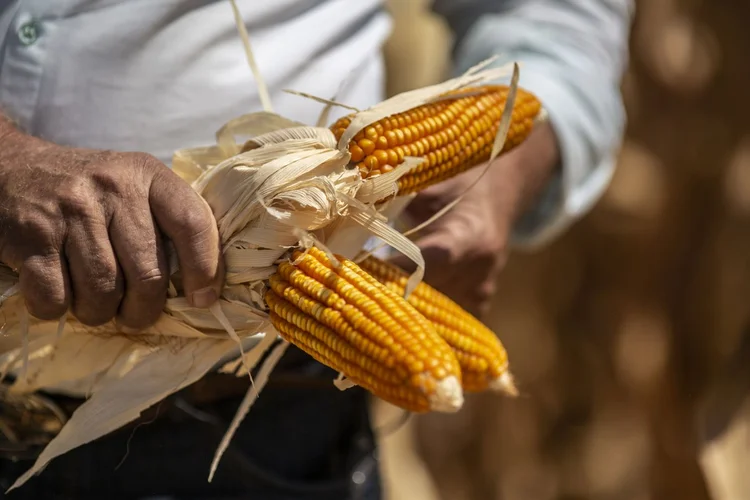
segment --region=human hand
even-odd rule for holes
[[[70,310],[84,325],[97,326],[114,319],[124,332],[134,332],[150,326],[158,319],[166,302],[169,271],[164,238],[171,240],[177,253],[185,295],[194,307],[207,307],[217,300],[223,284],[224,272],[217,227],[209,206],[191,187],[155,158],[143,153],[124,153],[63,147],[26,135],[19,131],[6,129],[0,140],[0,261],[19,272],[20,290],[31,315],[43,320],[57,319]]]
[[[559,161],[559,153],[555,136],[550,126],[545,124],[539,126],[522,145],[497,159],[480,180],[474,184],[486,167],[480,166],[444,182],[434,185],[420,193],[406,209],[406,214],[415,225],[424,222],[470,187],[469,192],[448,212],[420,232],[416,243],[420,248],[426,263],[425,282],[449,296],[466,310],[480,318],[486,313],[495,292],[497,279],[507,260],[509,238],[515,221],[535,200]],[[397,256],[393,261],[404,269],[413,270],[415,265],[402,256]]]

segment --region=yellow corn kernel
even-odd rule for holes
[[[463,389],[468,392],[480,392],[489,389],[515,396],[517,392],[509,369],[507,353],[497,336],[482,323],[446,296],[425,283],[420,283],[407,299],[414,308],[433,323],[438,334],[444,338],[454,351],[459,361],[462,371]],[[360,263],[360,267],[397,294],[403,295],[408,276],[404,271],[397,267],[374,257],[369,257]]]
[[[433,325],[400,296],[377,281],[353,262],[338,256],[339,265],[330,261],[326,253],[315,247],[305,252],[295,251],[292,256],[293,262],[283,262],[269,281],[270,287],[265,296],[272,323],[282,337],[324,364],[342,373],[353,382],[388,402],[415,412],[437,411],[452,412],[459,410],[463,403],[461,370],[454,352],[436,331]]]
[[[475,91],[475,94],[423,105],[411,110],[385,118],[367,127],[356,135],[348,146],[353,160],[365,179],[392,169],[403,161],[404,155],[422,157],[425,161],[398,181],[399,194],[404,195],[419,191],[481,164],[489,159],[509,90],[509,86],[490,85],[471,89],[462,89],[462,93]],[[512,150],[527,138],[541,109],[541,105],[535,96],[524,90],[518,89],[511,120],[511,125],[502,153]],[[340,119],[330,127],[339,140],[351,122],[351,115]]]

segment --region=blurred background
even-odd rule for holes
[[[593,211],[562,238],[536,254],[514,254],[500,282],[500,291],[488,323],[506,343],[523,395],[513,402],[492,396],[472,397],[460,414],[412,417],[394,433],[401,412],[381,403],[374,403],[375,421],[382,426],[382,456],[388,500],[750,500],[750,293],[750,28],[750,3],[730,0],[640,0],[632,36],[630,68],[623,84],[630,124],[615,179]],[[442,22],[427,11],[427,0],[390,0],[396,28],[387,50],[390,94],[440,81],[448,74],[450,37]]]

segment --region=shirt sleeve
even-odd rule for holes
[[[628,39],[635,8],[633,0],[528,0],[504,2],[497,0],[434,0],[432,9],[445,17],[457,36],[455,51],[456,71],[461,73],[473,65],[494,55],[499,55],[499,64],[515,61],[521,65],[519,85],[533,93],[541,100],[559,141],[562,163],[535,207],[522,217],[515,227],[512,242],[515,246],[535,247],[546,243],[560,234],[573,222],[586,213],[602,194],[611,180],[626,121],[620,86],[628,57]]]

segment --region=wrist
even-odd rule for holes
[[[12,138],[20,132],[14,123],[6,116],[0,112],[0,145],[4,145],[7,140],[12,140]]]
[[[0,112],[0,168],[8,164],[8,159],[12,159],[21,155],[27,155],[32,152],[39,151],[52,144],[28,134],[22,130],[9,118]]]
[[[526,141],[510,152],[497,160],[503,167],[492,169],[496,171],[494,178],[497,189],[512,196],[514,202],[512,212],[514,220],[535,205],[551,180],[555,177],[555,173],[561,168],[561,157],[556,135],[548,121],[536,126]],[[507,193],[510,189],[515,193]]]

